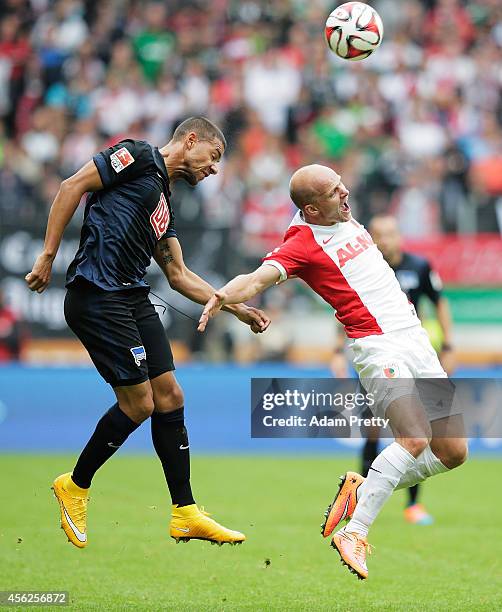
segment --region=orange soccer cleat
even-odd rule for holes
[[[404,517],[406,521],[412,524],[421,525],[431,525],[434,521],[433,517],[428,513],[422,504],[413,504],[404,509]]]
[[[347,520],[351,518],[355,509],[357,502],[357,491],[360,485],[365,481],[364,477],[357,473],[349,471],[344,476],[340,477],[341,482],[337,493],[332,503],[327,509],[325,513],[325,520],[321,527],[321,532],[324,537],[328,537],[342,520]]]
[[[342,564],[346,565],[351,572],[358,576],[361,581],[368,578],[368,571],[366,563],[366,553],[371,554],[371,548],[366,539],[357,533],[347,532],[345,526],[333,536],[331,544],[334,549],[339,553]]]

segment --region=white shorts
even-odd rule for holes
[[[426,332],[420,324],[380,335],[373,335],[356,339],[350,344],[354,357],[354,366],[367,393],[371,393],[376,401],[372,411],[378,416],[384,417],[387,406],[400,397],[417,394],[415,379],[446,379],[447,375],[442,366]],[[424,382],[417,386],[426,389],[425,393],[420,392],[420,398],[431,420],[451,415],[452,401],[452,385],[445,381],[434,384]]]
[[[420,324],[415,326],[397,330],[383,334],[354,339],[350,346],[354,355],[354,366],[360,378],[443,378],[447,376],[439,361],[438,357],[430,342],[427,332]]]

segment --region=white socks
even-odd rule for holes
[[[409,452],[395,441],[380,453],[373,462],[365,481],[359,488],[359,499],[352,518],[344,529],[350,532],[355,532],[366,538],[369,528],[376,518],[381,509],[403,477],[415,465],[416,460]]]
[[[344,529],[350,532],[356,532],[365,538],[371,525],[387,500],[395,489],[407,488],[424,480],[429,477],[449,470],[434,454],[429,445],[416,459],[397,442],[393,442],[380,453],[373,462],[365,481],[358,489],[358,502],[352,518]]]
[[[401,489],[410,487],[418,483],[423,481],[427,478],[434,475],[445,472],[449,470],[434,454],[428,445],[423,452],[416,459],[415,464],[401,479],[396,489]]]

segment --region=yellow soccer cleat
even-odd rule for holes
[[[368,571],[366,563],[366,553],[371,554],[371,548],[366,539],[356,533],[351,532],[347,532],[345,527],[336,532],[332,539],[331,546],[339,553],[342,564],[346,565],[351,572],[358,576],[361,581],[368,578]]]
[[[246,538],[244,534],[226,528],[210,518],[208,513],[201,509],[195,504],[179,507],[173,504],[172,511],[172,517],[170,525],[170,536],[178,542],[187,542],[192,539],[207,540],[214,544],[221,545],[227,543],[234,545],[242,543]]]
[[[59,503],[61,515],[61,527],[65,532],[70,542],[79,548],[84,548],[87,544],[87,540],[86,521],[87,515],[88,489],[83,489],[77,486],[71,479],[71,473],[66,473],[57,477],[53,484],[52,489]]]
[[[352,516],[357,503],[357,492],[359,487],[366,479],[358,473],[349,471],[342,477],[340,477],[341,482],[337,493],[332,503],[327,509],[325,513],[325,520],[321,527],[321,532],[324,537],[328,537],[342,520],[349,520]]]

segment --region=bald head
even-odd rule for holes
[[[349,221],[351,217],[350,206],[348,202],[349,191],[342,182],[341,177],[329,167],[317,164],[300,167],[293,175],[290,182],[290,196],[294,203],[301,211],[304,221],[310,224],[328,226],[336,223]]]
[[[316,164],[312,164],[298,169],[293,175],[290,181],[290,196],[295,205],[302,210],[306,204],[313,204],[324,194],[329,190],[333,183],[339,181],[340,177],[332,169],[322,165]]]

